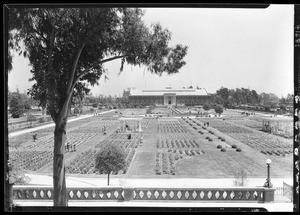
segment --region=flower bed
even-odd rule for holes
[[[52,162],[53,162],[53,152],[51,151],[39,151],[27,150],[29,151],[24,151],[20,152],[14,151],[11,153],[10,154],[10,159],[14,161],[14,162],[18,162],[19,166],[23,169],[25,170],[36,171],[48,164]]]

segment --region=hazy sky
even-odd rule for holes
[[[170,85],[176,88],[186,87],[191,85],[205,88],[210,93],[214,93],[223,86],[232,89],[243,87],[253,89],[260,93],[274,93],[280,97],[294,92],[293,81],[293,5],[272,5],[266,9],[218,9],[196,8],[147,8],[144,18],[145,23],[149,25],[154,22],[160,22],[162,26],[170,30],[172,34],[171,47],[179,43],[189,46],[188,53],[185,58],[186,64],[181,70],[179,74],[158,76],[150,74],[145,67],[133,67],[125,65],[124,70],[118,77],[121,62],[118,60],[105,64],[105,68],[109,71],[109,80],[105,82],[103,77],[99,80],[100,85],[93,88],[91,92],[95,95],[115,95],[120,96],[127,87],[135,87],[139,89],[160,89]],[[15,54],[13,62],[13,68],[8,77],[9,91],[15,91],[17,86],[21,92],[30,88],[33,83],[27,81],[31,77],[29,61]]]

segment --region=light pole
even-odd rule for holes
[[[267,177],[266,182],[265,182],[263,187],[271,188],[273,186],[271,182],[270,175],[270,169],[271,159],[267,159],[266,161],[267,167]]]

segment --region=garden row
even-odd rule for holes
[[[253,148],[256,149],[260,150],[261,153],[265,154],[281,156],[285,156],[286,154],[290,154],[292,151],[293,145],[292,141],[288,140],[280,140],[276,138],[271,135],[260,134],[246,135],[228,134],[230,135],[234,138],[239,140],[244,143]]]
[[[174,159],[171,153],[165,153],[157,152],[156,155],[156,163],[155,174],[158,175],[165,174],[170,175],[168,174],[175,175],[176,173],[176,171]]]
[[[77,147],[85,142],[89,139],[92,138],[98,134],[95,133],[70,133],[66,135],[67,139],[66,140],[66,144],[68,143],[76,146]],[[45,139],[39,140],[31,144],[25,146],[24,148],[32,150],[43,150],[47,149],[49,150],[53,150],[54,144],[54,136],[53,138],[52,136],[47,139]]]
[[[199,142],[198,144],[195,140],[189,139],[175,139],[175,140],[167,138],[157,139],[157,148],[179,149],[182,148],[200,148]]]
[[[267,155],[283,156],[288,155],[293,153],[292,147],[291,149],[277,149],[279,150],[269,149],[261,150],[260,152]]]
[[[159,120],[158,125],[158,133],[187,133],[187,132],[177,120],[172,121],[168,120],[168,121]]]
[[[138,139],[132,140],[106,140],[108,139],[101,141],[100,143],[95,146],[95,148],[100,148],[104,146],[104,145],[111,144],[115,144],[125,149],[130,148],[137,148],[139,145],[139,141]]]
[[[100,120],[94,121],[89,123],[78,127],[70,131],[70,133],[79,133],[77,132],[84,133],[98,133],[103,131],[101,130],[105,127],[108,132],[110,128],[119,123],[118,122],[117,120],[104,120],[98,119]]]

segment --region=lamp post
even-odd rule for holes
[[[273,186],[271,182],[270,175],[270,169],[271,159],[267,159],[266,161],[267,167],[267,177],[266,182],[265,182],[263,187],[270,188]]]

